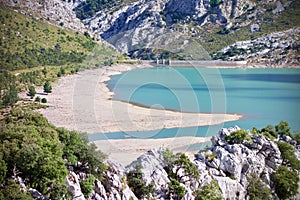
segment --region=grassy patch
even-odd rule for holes
[[[60,28],[38,20],[34,18],[23,15],[5,7],[0,7],[0,52],[2,56],[0,60],[1,68],[9,71],[14,70],[33,68],[40,66],[58,66],[76,64],[82,63],[88,59],[94,59],[93,66],[87,66],[90,67],[94,67],[96,62],[102,64],[105,59],[115,59],[118,55],[115,50],[110,47],[98,43],[88,36],[79,33],[75,33],[65,29]]]

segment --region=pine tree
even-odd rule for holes
[[[49,93],[53,92],[52,91],[52,88],[49,81],[46,81],[44,85],[44,92]]]

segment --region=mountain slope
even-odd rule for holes
[[[59,27],[46,23],[42,20],[35,17],[21,14],[1,5],[0,8],[0,51],[2,55],[0,60],[1,62],[1,69],[11,70],[31,68],[34,67],[51,65],[56,66],[75,63],[82,63],[90,55],[94,54],[96,49],[101,49],[103,53],[97,58],[100,65],[105,60],[109,59],[117,55],[115,50],[104,43],[100,43],[92,39],[86,31],[84,34],[74,32],[59,26]]]
[[[192,38],[196,41],[211,55],[222,49],[239,41],[248,40],[253,40],[271,33],[299,27],[299,14],[300,8],[299,1],[293,0],[288,1],[266,0],[257,1],[249,0],[238,1],[234,0],[225,1],[213,0],[208,1],[194,0],[181,1],[177,0],[157,0],[153,1],[145,0],[139,0],[135,1],[114,1],[115,4],[102,2],[100,6],[89,15],[82,18],[82,21],[89,30],[99,35],[112,44],[120,51],[135,56],[145,59],[146,57],[153,58],[161,56],[161,52],[168,51],[167,47],[169,46],[170,42],[164,46],[155,47],[155,40],[166,34],[171,34],[185,35]],[[79,13],[82,12],[83,2],[75,8],[78,17],[83,17]],[[163,49],[161,51],[156,51],[152,49]],[[89,4],[90,1],[86,1],[85,5]],[[89,9],[86,5],[85,9]]]

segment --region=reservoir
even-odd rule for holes
[[[155,132],[150,131],[144,132],[123,132],[103,134],[96,134],[88,136],[91,141],[102,139],[153,138],[163,138],[181,136],[210,136],[214,135],[223,127],[228,127],[237,125],[245,129],[252,129],[253,127],[262,128],[269,124],[274,125],[278,124],[282,120],[287,121],[292,129],[291,131],[300,130],[300,69],[272,68],[254,68],[250,69],[232,68],[221,69],[213,68],[181,68],[160,67],[156,68],[131,70],[123,74],[112,76],[110,81],[107,82],[109,89],[114,92],[114,100],[120,100],[143,106],[160,109],[167,109],[185,112],[228,113],[236,113],[245,116],[241,119],[236,121],[213,126],[164,129]]]

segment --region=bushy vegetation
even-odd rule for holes
[[[106,166],[103,162],[104,157],[103,153],[97,151],[95,145],[89,145],[86,139],[82,139],[78,133],[55,127],[48,122],[42,115],[31,111],[23,107],[21,108],[17,107],[7,116],[3,122],[4,125],[0,127],[0,140],[2,145],[0,147],[0,166],[1,170],[0,177],[0,181],[3,183],[0,187],[5,196],[7,188],[14,187],[20,187],[9,179],[16,175],[22,178],[26,185],[36,189],[49,198],[54,199],[59,199],[67,193],[65,180],[67,173],[67,168],[71,166],[76,170],[90,174],[88,181],[83,183],[86,193],[91,191],[89,186],[92,181],[93,174],[97,177],[101,178]],[[76,161],[83,163],[80,170]],[[16,192],[10,195],[24,195]],[[69,159],[68,163],[63,159]]]
[[[4,52],[0,50],[1,56],[2,54],[0,61],[3,65],[3,68],[10,70],[23,69],[28,67],[31,68],[39,66],[44,66],[48,65],[57,66],[64,65],[68,63],[81,63],[87,55],[82,52],[70,51],[66,52],[62,51],[61,50],[56,48],[40,49],[29,49],[25,48],[24,52],[17,52],[13,54],[9,52]]]
[[[288,122],[284,121],[280,121],[280,123],[279,124],[275,126],[275,129],[277,133],[280,137],[286,136],[290,136],[290,137],[292,136],[290,132],[290,128]]]
[[[269,188],[267,186],[256,174],[253,174],[249,177],[248,178],[249,184],[247,190],[250,200],[255,200],[270,199],[271,192]]]
[[[93,175],[89,174],[89,175],[84,181],[80,181],[80,185],[82,193],[85,195],[83,196],[87,196],[85,197],[89,196],[94,188],[95,177]]]
[[[213,159],[217,158],[217,155],[214,153],[208,153],[206,154],[205,155],[205,160],[206,158],[208,162],[212,162],[213,160]]]
[[[21,200],[33,200],[33,199],[30,194],[28,194],[22,190],[20,189],[20,185],[15,182],[14,180],[10,179],[10,181],[9,179],[5,185],[1,187],[0,194],[0,199]]]
[[[222,0],[210,0],[210,5],[211,7],[215,7],[222,3]]]
[[[28,91],[28,96],[29,94],[30,98],[34,98],[34,97],[36,93],[35,87],[33,86],[29,86]]]
[[[234,143],[242,143],[243,141],[247,141],[251,140],[251,138],[248,132],[242,129],[231,133],[229,136],[225,136],[225,138],[228,142],[233,144]]]
[[[300,131],[296,131],[293,136],[293,139],[298,143],[296,144],[300,144]]]
[[[106,9],[111,9],[116,10],[116,8],[120,7],[124,4],[132,2],[132,0],[87,0],[83,2],[73,10],[75,11],[77,17],[82,20],[87,18],[95,16],[95,14],[99,11]]]
[[[47,99],[46,98],[42,98],[41,101],[41,103],[47,103]]]
[[[279,149],[281,153],[281,156],[283,160],[283,164],[290,167],[294,169],[300,169],[300,165],[299,161],[296,156],[295,154],[295,150],[293,146],[285,142],[278,142],[277,144]]]
[[[1,145],[0,150],[3,154],[3,159],[7,166],[7,177],[10,177],[14,175],[13,170],[17,171],[19,176],[25,180],[27,185],[38,190],[49,197],[53,197],[57,193],[53,189],[66,191],[65,178],[67,174],[67,170],[65,167],[65,162],[62,157],[62,147],[54,127],[47,122],[47,120],[40,115],[32,112],[23,111],[20,109],[12,110],[11,115],[6,119],[6,123],[4,127],[1,127],[0,135],[1,143],[4,145]]]
[[[175,179],[171,179],[171,180],[168,184],[169,192],[168,194],[170,199],[172,196],[172,199],[178,199],[178,200],[182,198],[183,196],[184,198],[185,192],[186,194],[185,188],[181,185],[179,181]]]
[[[87,135],[81,134],[80,135],[74,131],[69,131],[63,128],[57,128],[56,130],[58,133],[59,140],[64,144],[62,157],[68,160],[67,166],[71,166],[75,172],[84,172],[89,174],[93,174],[97,178],[101,180],[103,176],[103,172],[107,169],[107,166],[102,162],[107,156],[97,149],[94,143],[89,144],[88,141]],[[82,164],[79,167],[77,164],[79,162]],[[82,168],[81,166],[87,166],[89,167]]]
[[[214,180],[210,181],[212,182],[206,184],[200,189],[196,191],[195,198],[197,200],[220,200],[222,199],[222,195],[219,187],[217,182]]]
[[[52,91],[52,87],[49,81],[46,81],[43,87],[44,88],[44,92],[47,93],[51,93]]]
[[[261,129],[261,131],[259,131],[259,133],[273,140],[274,138],[275,140],[278,136],[278,133],[276,132],[275,127],[271,125],[267,125],[266,127]]]
[[[35,99],[35,102],[40,102],[41,100],[41,99],[38,95]]]
[[[171,181],[169,184],[169,196],[173,196],[171,197],[179,199],[184,196],[185,192],[185,188],[179,183],[185,183],[185,182],[199,179],[199,172],[196,167],[189,159],[185,154],[180,152],[181,153],[173,154],[172,150],[166,149],[163,153],[165,164],[166,162],[166,167],[164,168],[168,174],[169,177]],[[181,173],[178,172],[181,170]]]
[[[111,1],[105,0],[89,0],[82,2],[79,6],[74,9],[75,12],[77,17],[82,20],[90,17],[94,16],[96,12],[100,11],[100,10],[105,8],[108,7],[108,4],[115,4],[116,2],[115,0]]]
[[[4,106],[10,106],[15,104],[18,100],[18,95],[17,97],[18,91],[18,90],[16,86],[16,77],[7,72],[3,71],[5,72],[0,72],[0,108]]]
[[[147,185],[146,184],[142,177],[142,167],[141,165],[137,165],[136,164],[135,169],[131,170],[127,175],[128,184],[131,189],[138,199],[146,198],[149,199],[155,191],[154,185],[155,184],[151,183]]]
[[[293,196],[297,194],[298,190],[298,186],[299,178],[297,171],[292,170],[287,167],[283,165],[282,165],[273,173],[273,177],[275,185],[275,191],[279,198],[282,199],[286,199]]]
[[[89,53],[90,49],[85,47],[86,43],[92,42],[91,38],[90,38],[64,30],[25,16],[7,8],[0,6],[0,20],[1,24],[0,29],[0,50],[1,56],[0,61],[3,70],[4,69],[10,70],[32,68],[33,67],[49,65],[60,65],[68,63],[75,63],[82,62],[85,56]]]
[[[95,41],[89,36],[79,33],[75,33],[43,22],[33,17],[26,16],[5,7],[0,6],[0,61],[1,68],[0,75],[0,107],[7,106],[13,106],[18,100],[17,92],[27,89],[30,85],[41,86],[47,81],[51,82],[57,79],[58,74],[62,75],[73,74],[83,68],[92,68],[102,63],[106,60],[115,60],[119,55],[113,48],[109,47],[104,44],[100,44]]]
[[[284,121],[280,121],[276,126],[270,125],[268,125],[260,130],[256,129],[254,130],[253,128],[252,133],[256,134],[260,134],[272,140],[279,138],[277,137],[283,138],[281,137],[286,136],[293,137],[290,131],[290,128],[288,122]]]

